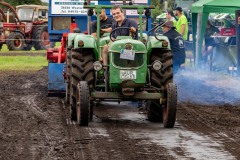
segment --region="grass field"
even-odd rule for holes
[[[45,66],[49,65],[48,64],[46,57],[42,56],[22,56],[21,54],[28,52],[32,54],[42,52],[47,52],[43,50],[39,51],[30,50],[32,51],[9,51],[6,45],[3,45],[2,49],[0,53],[0,71],[3,70],[24,70],[28,71],[33,70],[38,70]],[[1,56],[1,53],[6,54],[4,55],[9,54],[9,56]],[[11,53],[13,53],[16,55],[12,56],[11,57]],[[32,49],[34,49],[33,47]],[[17,56],[16,54],[17,52]]]
[[[34,70],[38,70],[42,68],[43,67],[48,65],[48,63],[46,59],[46,57],[40,56],[6,56],[0,56],[0,70]]]
[[[6,45],[3,45],[2,49],[0,51],[0,71],[3,70],[24,70],[28,71],[33,70],[38,70],[42,68],[43,67],[48,65],[48,62],[45,56],[25,56],[21,54],[25,53],[33,54],[36,53],[42,53],[47,51],[45,50],[43,50],[35,51],[33,47],[31,51],[9,51]],[[61,45],[60,42],[57,42],[55,46],[56,47]],[[5,55],[7,54],[7,56],[1,56],[1,53]],[[11,53],[14,53],[14,56],[11,56]],[[17,52],[17,56],[16,54]]]
[[[15,53],[16,52],[21,53],[30,52],[28,51],[23,51],[25,50],[19,51],[9,51],[6,45],[4,44],[1,50],[0,49],[1,53],[9,53],[14,52]],[[40,50],[36,51],[34,50],[36,49],[32,48],[31,52],[44,52],[44,50]]]
[[[8,50],[7,45],[6,46],[5,43],[0,51],[3,53],[8,52],[13,52]],[[43,52],[44,50],[35,51],[34,47],[32,47],[31,53],[32,51],[37,52]],[[61,45],[61,43],[60,42],[56,42],[55,47],[57,47]],[[23,52],[27,52],[25,51],[18,51],[19,53]],[[16,52],[15,50],[14,52]]]

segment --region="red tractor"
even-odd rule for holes
[[[4,6],[0,10],[0,18],[3,20],[0,20],[0,49],[4,43],[7,45],[9,50],[30,50],[33,46],[37,50],[41,50],[49,48],[50,44],[48,32],[48,7],[39,5],[21,5],[16,7],[16,11],[10,4],[0,1],[0,5]]]

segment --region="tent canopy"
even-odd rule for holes
[[[191,7],[192,17],[192,21],[193,41],[193,45],[194,53],[196,61],[196,65],[198,66],[199,60],[199,55],[201,55],[203,39],[206,28],[207,23],[208,19],[209,13],[235,13],[236,10],[240,10],[240,1],[238,0],[200,0],[200,1],[193,3]],[[198,35],[197,39],[196,36],[196,35]]]

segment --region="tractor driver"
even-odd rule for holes
[[[107,33],[111,32],[112,28],[112,25],[114,21],[112,18],[107,17],[105,9],[102,9],[102,11],[100,15],[100,25],[101,29],[100,32],[102,37],[103,33]],[[95,21],[92,23],[91,32],[92,34],[91,35],[95,37],[96,40],[97,38],[97,21]]]
[[[130,29],[128,30],[123,28],[118,30],[117,31],[112,33],[112,38],[113,40],[116,39],[117,36],[127,36],[134,35],[134,39],[138,39],[137,28],[138,30],[138,25],[136,21],[125,18],[125,16],[123,10],[120,6],[116,5],[117,6],[113,6],[113,8],[111,10],[113,17],[115,21],[115,22],[112,26],[112,30],[116,29],[117,28],[123,27],[127,27]],[[108,51],[109,45],[111,42],[111,40],[109,44],[104,46],[102,53],[103,63],[103,65],[107,65],[108,59]]]

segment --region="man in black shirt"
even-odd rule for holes
[[[105,10],[106,9],[102,9],[102,11],[100,15],[100,25],[101,29],[100,32],[102,37],[103,33],[107,33],[111,32],[112,28],[112,25],[114,21],[112,18],[107,17]],[[92,23],[91,32],[92,34],[90,35],[93,35],[96,39],[97,37],[97,21],[95,21]]]
[[[119,36],[127,36],[134,35],[133,37],[134,39],[138,39],[138,35],[137,32],[138,26],[136,21],[125,18],[125,16],[121,7],[119,6],[114,6],[111,10],[113,17],[115,21],[115,22],[112,27],[112,30],[121,27],[127,27],[130,29],[119,29],[112,33],[112,39],[116,39],[118,35]],[[104,66],[105,65],[107,65],[108,57],[108,45],[105,45],[103,49],[102,56]]]
[[[207,64],[208,56],[209,54],[210,56],[210,61],[212,60],[213,48],[216,44],[215,45],[215,41],[213,37],[210,37],[217,33],[220,33],[219,29],[216,27],[212,25],[210,20],[208,20],[206,29],[204,37],[205,41],[205,45],[202,56],[203,64],[203,66],[206,62]]]
[[[185,63],[185,56],[186,58],[185,50],[184,45],[185,47],[184,40],[181,34],[176,31],[172,21],[168,21],[162,26],[163,28],[163,29],[164,34],[163,35],[168,37],[170,44],[173,56],[173,69],[174,73],[176,73],[178,69],[179,69],[181,65]]]

